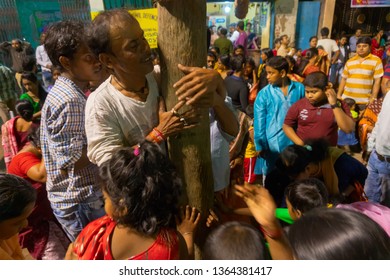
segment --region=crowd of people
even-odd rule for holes
[[[310,48],[303,51],[291,45],[289,36],[283,35],[275,40],[275,48],[261,48],[250,23],[238,22],[235,30],[210,28],[209,47],[204,68],[177,66],[186,75],[174,84],[178,101],[168,112],[160,91],[161,74],[157,52],[152,51],[137,20],[125,10],[109,10],[101,13],[89,24],[75,20],[60,21],[51,25],[41,36],[41,45],[34,51],[28,43],[16,39],[0,44],[0,48],[12,56],[12,70],[1,64],[1,98],[2,138],[7,174],[0,174],[0,259],[54,259],[97,260],[120,259],[194,259],[197,234],[204,237],[199,244],[204,259],[390,259],[390,132],[389,121],[390,98],[385,95],[390,89],[390,49],[385,44],[384,31],[379,31],[373,38],[362,36],[359,29],[351,39],[342,34],[337,42],[329,37],[329,28],[321,28],[321,38],[310,37]],[[203,120],[198,112],[205,108],[209,110],[212,173],[214,186],[214,204],[208,213],[201,213],[194,207],[180,204],[183,191],[182,180],[168,156],[166,139],[196,127]],[[261,50],[261,61],[255,61],[247,52],[252,48]],[[190,108],[182,113],[185,104]]]

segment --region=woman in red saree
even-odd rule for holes
[[[384,32],[383,30],[379,30],[375,36],[375,37],[372,38],[371,43],[371,53],[377,56],[381,59],[383,58],[384,52],[384,48],[385,44],[384,39],[382,39]]]
[[[101,166],[100,173],[105,203],[105,208],[107,215],[92,222],[85,227],[68,251],[67,259],[100,260],[126,259],[133,260],[161,260],[184,259],[188,257],[187,247],[185,238],[192,237],[194,228],[190,227],[181,234],[175,229],[175,216],[178,212],[178,201],[181,182],[171,162],[158,145],[144,141],[138,148],[120,148],[112,154],[112,158]]]
[[[45,188],[46,176],[46,171],[42,157],[39,142],[39,129],[30,133],[28,142],[12,159],[8,168],[8,173],[21,177],[28,181],[37,190],[37,197],[34,209],[28,219],[28,226],[19,232],[19,242],[22,248],[27,248],[31,255],[36,259],[41,260],[60,260],[64,258],[69,241],[55,219],[49,202],[47,197],[47,193]]]
[[[34,122],[33,119],[34,109],[32,104],[27,100],[20,100],[16,102],[15,109],[18,115],[8,121],[2,125],[2,144],[4,152],[4,159],[7,169],[12,159],[28,142],[28,136],[31,131],[39,127],[39,122]]]

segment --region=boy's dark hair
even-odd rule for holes
[[[231,57],[230,61],[231,69],[236,72],[238,72],[242,71],[244,66],[246,62],[246,60],[244,56],[242,55],[235,55]]]
[[[339,209],[335,208],[329,209],[318,208],[311,211],[296,221],[290,228],[288,234],[288,238],[292,247],[295,259],[303,260],[390,260],[390,238],[381,226],[367,216],[359,212],[343,209]]]
[[[359,37],[356,43],[356,45],[361,44],[367,44],[371,46],[371,38],[365,36],[363,37]]]
[[[266,259],[265,242],[258,230],[257,230],[251,225],[236,221],[232,221],[221,225],[209,235],[206,241],[203,252],[203,258],[207,260],[262,260]]]
[[[216,55],[212,52],[210,50],[207,54],[207,56],[213,57],[215,60],[216,62],[217,58]]]
[[[15,105],[15,109],[17,114],[23,118],[24,120],[29,122],[32,121],[34,112],[34,108],[31,102],[27,100],[18,100]]]
[[[44,45],[46,51],[53,65],[54,66],[60,66],[62,71],[65,70],[59,60],[61,56],[67,57],[68,59],[72,59],[82,43],[85,42],[85,25],[88,23],[75,20],[67,20],[65,21],[61,21],[53,24],[48,28],[47,33],[46,39]]]
[[[346,98],[342,100],[350,107],[348,108],[352,108],[352,106],[356,104],[356,101],[354,99],[350,98]]]
[[[20,216],[23,212],[28,204],[35,202],[37,196],[36,191],[29,182],[22,178],[14,175],[8,174],[0,174],[0,222]]]
[[[120,148],[113,153],[111,159],[103,164],[100,168],[100,175],[104,184],[103,189],[110,198],[115,209],[113,214],[113,218],[120,226],[127,226],[146,236],[152,236],[158,233],[162,228],[172,226],[175,216],[178,212],[178,200],[182,185],[181,181],[172,163],[158,145],[146,141],[141,143],[139,148]]]
[[[320,31],[321,36],[328,36],[330,31],[329,32],[329,28],[325,27],[323,27]]]
[[[304,85],[305,86],[313,88],[318,88],[324,91],[327,88],[328,84],[328,78],[326,74],[320,71],[316,71],[318,72],[309,73],[311,74],[307,75],[303,83]]]
[[[310,179],[299,180],[289,184],[285,191],[285,195],[288,200],[293,208],[300,211],[301,213],[305,213],[315,208],[322,207],[326,207],[328,202],[328,193],[326,187],[323,182],[315,178],[308,178]]]
[[[266,65],[275,69],[279,71],[285,70],[286,74],[288,73],[289,67],[288,61],[283,57],[279,56],[275,56],[277,57],[271,57],[271,58],[267,60],[267,64]]]
[[[122,8],[120,9],[106,10],[98,14],[92,22],[88,31],[88,44],[90,48],[95,54],[97,56],[101,53],[107,53],[112,54],[111,44],[110,40],[111,22],[118,22],[128,20],[138,22],[126,9]]]
[[[276,43],[281,43],[281,39],[280,38],[276,38],[274,41],[274,45],[278,44]]]
[[[221,28],[220,31],[221,34],[226,36],[227,34],[227,29],[225,28]]]

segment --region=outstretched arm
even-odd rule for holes
[[[277,260],[293,260],[293,253],[291,248],[282,228],[275,215],[276,205],[268,190],[262,187],[251,185],[240,186],[236,184],[236,194],[242,198],[243,198],[256,220],[261,226],[266,239],[269,244],[269,247],[272,259]]]

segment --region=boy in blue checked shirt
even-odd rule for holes
[[[91,221],[104,215],[104,205],[98,181],[98,168],[87,159],[87,140],[85,132],[85,112],[86,97],[83,90],[87,86],[89,81],[100,80],[104,72],[101,65],[95,56],[90,50],[85,41],[85,22],[73,21],[62,21],[54,24],[48,29],[45,44],[45,48],[54,67],[60,66],[62,73],[49,93],[42,109],[41,126],[41,133],[42,151],[47,172],[47,181],[46,186],[50,203],[56,217],[61,224],[70,239],[74,241],[82,229]]]

